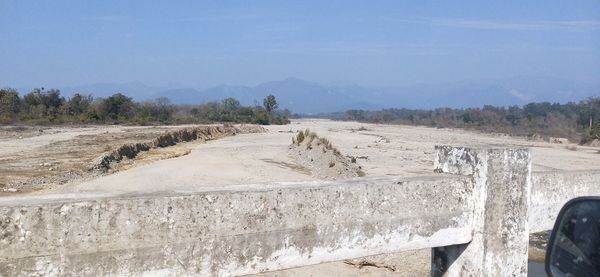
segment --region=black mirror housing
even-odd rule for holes
[[[600,197],[581,197],[573,199],[566,203],[560,211],[551,234],[546,253],[545,269],[548,276],[555,277],[577,277],[582,276],[591,277],[600,276]]]

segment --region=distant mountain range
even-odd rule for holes
[[[221,100],[228,97],[234,97],[244,105],[261,104],[264,97],[270,93],[276,96],[281,108],[287,108],[296,113],[311,114],[357,109],[406,108],[467,107],[480,107],[484,105],[506,106],[545,101],[562,103],[581,100],[589,96],[600,95],[600,84],[585,84],[556,78],[540,77],[521,77],[507,79],[470,82],[459,82],[440,84],[426,84],[406,86],[376,88],[360,86],[335,86],[323,85],[295,78],[262,83],[255,86],[236,86],[222,85],[200,90],[193,88],[161,88],[149,86],[139,82],[119,84],[96,84],[60,89],[66,95],[71,95],[76,92],[94,95],[96,97],[105,97],[117,92],[121,92],[138,100],[147,100],[166,96],[175,104],[195,104]]]

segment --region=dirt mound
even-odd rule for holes
[[[236,127],[240,134],[241,133],[262,133],[266,132],[266,129],[263,127],[259,125],[251,125],[243,124]]]
[[[587,146],[594,147],[600,147],[600,140],[596,139],[593,140],[587,144]]]
[[[197,140],[207,141],[238,134],[239,133],[257,133],[266,131],[262,126],[255,126],[243,125],[239,127],[235,127],[228,125],[222,126],[207,126],[191,128],[187,128],[169,132],[157,137],[151,141],[123,145],[112,151],[106,152],[92,161],[90,168],[92,170],[106,171],[111,168],[111,164],[126,159],[133,159],[141,152],[156,148],[161,148],[175,145],[179,143]]]
[[[292,143],[290,146],[290,154],[303,166],[309,169],[314,176],[321,178],[332,179],[358,177],[365,175],[361,168],[356,162],[356,158],[342,155],[338,149],[332,146],[331,142],[325,138],[321,138],[309,130],[305,130],[297,133],[292,139]]]
[[[549,137],[548,140],[548,142],[552,143],[561,144],[569,144],[569,140],[568,138],[554,137]]]

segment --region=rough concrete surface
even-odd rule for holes
[[[482,149],[442,146],[438,146],[436,152],[435,171],[446,173],[460,174],[472,176],[474,184],[474,199],[472,208],[474,212],[473,240],[467,244],[433,248],[433,261],[432,276],[527,276],[528,245],[529,227],[528,221],[529,213],[529,197],[531,186],[531,159],[530,152],[526,149],[481,148]]]
[[[553,228],[557,214],[562,206],[568,201],[573,198],[583,196],[600,196],[600,171],[570,171],[568,172],[540,172],[532,174],[532,186],[530,202],[531,215],[529,221],[531,232],[539,232]]]
[[[228,276],[400,251],[467,242],[471,239],[471,226],[472,212],[469,208],[469,198],[472,193],[472,183],[465,177],[434,176],[428,177],[397,179],[366,178],[334,183],[312,182],[276,185],[269,188],[262,186],[247,187],[243,190],[214,191],[170,196],[160,194],[90,200],[39,200],[18,206],[8,201],[0,203],[0,276],[34,276],[40,273],[47,276],[82,276],[148,274],[179,276],[185,275]],[[434,193],[442,188],[449,193],[444,194]]]

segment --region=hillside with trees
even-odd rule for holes
[[[375,111],[359,110],[351,110],[341,113],[324,114],[323,117],[341,120],[350,120],[362,122],[429,126],[441,128],[460,128],[491,132],[503,133],[520,136],[541,137],[565,137],[574,142],[587,143],[600,138],[600,98],[594,97],[575,103],[562,104],[545,102],[537,103],[532,103],[522,106],[499,107],[486,105],[482,108],[471,108],[463,109],[441,108],[431,110],[409,109],[384,109]]]
[[[219,122],[267,124],[288,124],[289,110],[279,110],[276,98],[271,94],[264,99],[264,105],[244,106],[237,100],[233,98],[228,98],[218,102],[210,102],[199,105],[173,105],[167,97],[159,97],[153,101],[138,102],[123,94],[117,93],[105,98],[94,98],[89,95],[76,94],[67,99],[61,95],[59,90],[53,89],[35,89],[21,97],[15,89],[0,89],[0,124],[53,124],[76,123],[113,124],[137,124],[141,125],[158,124],[214,123]]]

